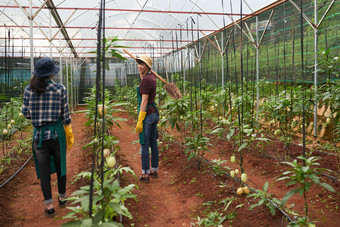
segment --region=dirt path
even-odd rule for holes
[[[152,227],[167,226],[190,226],[190,222],[192,222],[190,215],[193,208],[201,203],[200,198],[191,197],[187,197],[180,192],[174,182],[175,167],[167,167],[163,165],[162,158],[162,154],[160,151],[160,159],[159,178],[150,178],[150,183],[141,182],[134,178],[129,183],[137,184],[139,189],[134,190],[134,192],[137,196],[137,202],[131,201],[128,206],[133,215],[134,219],[128,222],[130,224],[134,223],[137,226],[148,226]],[[121,149],[118,153],[123,165],[128,166],[136,173],[138,178],[141,173],[140,144],[138,142],[138,134],[134,133],[135,128],[135,124],[131,118],[126,113],[122,113],[118,116],[129,120],[128,121],[120,122],[121,128],[115,127],[111,133],[121,139],[119,145]],[[126,222],[124,226],[130,226]]]

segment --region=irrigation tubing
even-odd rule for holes
[[[15,173],[2,184],[1,183],[0,188],[2,188],[4,186],[12,179],[22,170],[31,159],[33,156],[34,155],[31,155],[24,164],[20,167],[16,173]]]

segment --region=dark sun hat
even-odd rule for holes
[[[60,68],[57,66],[55,64],[52,59],[48,58],[42,58],[38,60],[37,61],[35,64],[35,68],[32,74],[38,77],[45,77],[55,75],[59,72]]]

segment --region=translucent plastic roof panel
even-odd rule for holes
[[[241,11],[240,0],[225,1],[221,0],[107,0],[105,4],[105,37],[116,36],[123,41],[118,44],[129,47],[131,52],[137,54],[153,51],[157,54],[168,53],[172,50],[175,40],[179,47],[204,36],[217,31],[223,27],[239,19]],[[99,15],[99,1],[87,0],[53,0],[52,2],[55,7],[54,13],[47,8],[46,0],[0,0],[0,16],[1,20],[0,39],[1,48],[3,48],[6,36],[13,38],[16,48],[22,48],[28,57],[30,49],[29,5],[32,1],[32,14],[37,13],[33,21],[34,56],[50,56],[50,38],[52,47],[52,57],[59,57],[60,53],[64,57],[74,56],[76,51],[77,57],[95,57],[89,51],[96,49],[97,30]],[[276,1],[270,0],[244,0],[242,4],[242,14],[246,16]],[[67,33],[67,39],[60,29],[61,25]],[[54,18],[60,18],[59,23]],[[4,55],[2,50],[0,55]],[[44,6],[40,11],[42,4]]]

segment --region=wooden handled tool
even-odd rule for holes
[[[177,87],[173,82],[170,83],[168,82],[152,70],[150,70],[155,76],[165,84],[164,87],[168,94],[173,98],[177,100],[181,98],[182,98],[181,92],[180,91]],[[135,60],[137,60],[137,58],[135,56],[125,49],[122,50],[132,58]]]
[[[155,72],[152,70],[150,71],[160,80],[165,84],[169,84],[169,83]],[[122,50],[132,58],[135,60],[137,60],[137,58],[127,50],[125,49]]]

